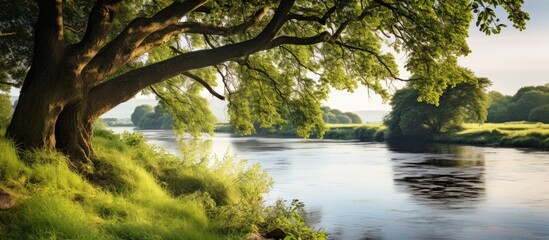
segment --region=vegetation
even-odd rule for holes
[[[439,134],[446,131],[458,129],[464,121],[466,119],[481,123],[486,119],[488,100],[486,89],[490,83],[488,79],[474,77],[471,71],[464,69],[460,69],[461,74],[451,76],[458,79],[459,83],[448,87],[442,95],[437,106],[424,102],[419,102],[416,100],[420,97],[419,91],[410,86],[396,92],[391,102],[393,108],[386,121],[389,131],[387,136],[389,140],[417,139],[424,140],[432,139],[434,135]]]
[[[499,123],[513,121],[525,121],[549,123],[549,83],[541,86],[529,86],[520,88],[514,96],[505,96],[498,92],[490,92],[491,103],[488,109],[488,116],[487,121],[490,122]]]
[[[12,113],[13,115],[13,110],[9,96],[10,95],[4,94],[0,94],[0,126],[7,126],[9,123],[11,119]]]
[[[350,140],[357,140],[367,142],[374,142],[372,141],[382,142],[385,140],[386,132],[386,127],[381,124],[328,124],[328,129],[322,138],[325,139]],[[261,131],[256,133],[256,136],[269,137],[284,137],[291,138],[300,137],[292,130],[282,130],[264,129]],[[214,132],[227,133],[234,133],[234,127],[229,124],[216,124]],[[311,136],[315,138],[319,136]]]
[[[494,13],[495,7],[503,7],[514,27],[523,30],[529,17],[521,8],[522,0],[502,1],[482,0],[389,2],[380,0],[362,1],[257,0],[253,1],[160,0],[156,1],[5,1],[0,18],[5,20],[1,26],[0,57],[2,85],[22,85],[19,102],[6,134],[23,148],[58,149],[69,155],[74,165],[81,169],[92,166],[92,125],[102,114],[142,91],[156,94],[173,116],[178,132],[188,131],[195,135],[203,131],[211,131],[215,120],[200,92],[204,88],[217,98],[228,99],[230,120],[238,132],[252,134],[254,121],[265,127],[284,123],[280,115],[288,113],[296,117],[291,121],[300,136],[323,135],[325,129],[319,104],[327,98],[330,87],[352,91],[362,84],[387,99],[389,94],[383,87],[386,79],[399,79],[395,58],[383,47],[387,46],[406,53],[406,68],[416,76],[413,82],[421,100],[436,104],[441,93],[456,80],[448,76],[455,72],[457,58],[470,52],[466,40],[471,20],[476,12],[476,25],[486,34],[499,33],[504,26]],[[222,78],[224,94],[217,93],[212,89],[218,75]]]
[[[173,125],[173,118],[171,114],[163,110],[160,105],[155,106],[154,108],[150,105],[145,104],[143,105],[137,106],[131,116],[132,121],[136,127],[138,127],[141,129],[172,129]]]
[[[122,119],[114,118],[101,118],[100,120],[104,122],[107,126],[115,127],[124,126],[134,126],[134,125],[131,121],[131,120]]]
[[[343,113],[343,112],[337,109],[330,109],[329,107],[325,106],[320,108],[323,112],[322,119],[323,119],[325,123],[332,124],[358,124],[362,123],[362,121],[360,117],[356,114],[351,112],[347,112]]]
[[[289,204],[279,201],[271,206],[265,206],[263,196],[271,187],[272,181],[258,165],[250,166],[227,155],[221,159],[211,156],[194,154],[190,149],[180,158],[146,144],[141,135],[125,133],[122,138],[104,130],[96,130],[94,140],[96,151],[91,157],[96,164],[94,170],[82,175],[71,170],[68,158],[60,153],[39,150],[18,152],[12,141],[0,137],[0,150],[2,157],[0,164],[0,189],[7,190],[18,199],[15,207],[0,211],[0,236],[4,239],[218,239],[242,239],[249,233],[264,233],[279,227],[292,239],[324,239],[327,233],[306,227],[302,215],[304,205],[296,201]]]
[[[457,132],[452,132],[436,136],[434,140],[437,142],[456,143],[479,145],[506,146],[509,147],[525,147],[549,150],[549,124],[518,122],[508,122],[510,123],[496,124],[492,123],[479,125],[480,124],[464,124],[463,126],[464,130]]]

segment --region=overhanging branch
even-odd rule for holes
[[[185,72],[181,74],[190,78],[199,83],[207,89],[212,95],[221,100],[225,100],[225,97],[222,95],[218,93],[203,79],[198,76],[193,74],[189,72]]]
[[[272,19],[258,36],[252,39],[237,43],[227,45],[213,49],[198,50],[190,52],[125,73],[98,85],[91,89],[90,94],[91,99],[89,109],[96,114],[101,114],[115,106],[121,102],[126,101],[143,89],[149,86],[190,70],[219,64],[230,59],[247,55],[263,50],[277,34],[288,19],[287,16],[295,1],[296,0],[282,0],[279,5]]]
[[[401,81],[413,81],[413,79],[404,79],[397,76],[396,76],[390,68],[377,53],[369,49],[350,45],[343,43],[339,41],[335,41],[334,43],[342,47],[348,48],[348,49],[361,51],[366,52],[372,55],[377,59],[380,64],[382,64],[387,71],[391,76],[393,79]]]
[[[113,40],[100,50],[99,52],[86,67],[94,75],[87,77],[92,81],[96,81],[104,78],[135,57],[134,52],[150,34],[163,29],[173,24],[178,23],[181,18],[194,10],[206,2],[208,0],[189,0],[184,2],[176,1],[167,7],[163,9],[150,18],[137,18],[130,22],[126,28]]]

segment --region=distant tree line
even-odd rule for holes
[[[131,116],[131,120],[133,124],[141,129],[171,129],[174,123],[173,118],[171,114],[163,110],[160,105],[152,106],[147,104],[143,104],[136,107],[133,112]]]
[[[320,108],[323,112],[323,119],[325,123],[336,124],[358,124],[362,123],[362,121],[360,117],[356,114],[351,112],[343,112],[338,109],[331,109],[330,107],[324,106]]]
[[[541,86],[529,86],[520,88],[513,96],[507,96],[495,91],[490,92],[491,103],[488,109],[488,113],[487,122],[499,123],[513,121],[525,121],[549,123],[549,83]]]

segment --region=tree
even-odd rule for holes
[[[535,108],[531,110],[529,116],[528,121],[534,122],[538,122],[549,123],[549,104],[546,104]]]
[[[362,123],[361,117],[356,114],[351,112],[345,112],[344,114],[351,119],[351,123],[358,124]]]
[[[544,92],[537,90],[521,91],[521,88],[513,98],[514,102],[508,106],[509,116],[511,121],[527,121],[531,110],[539,106],[546,105],[549,101],[549,92]]]
[[[348,116],[341,114],[343,115],[338,115],[337,117],[338,123],[344,124],[348,124],[352,123],[352,121]]]
[[[217,98],[228,100],[231,123],[242,133],[253,133],[253,121],[265,126],[283,123],[281,112],[289,111],[300,135],[325,132],[318,104],[327,97],[330,87],[352,91],[361,83],[388,99],[388,93],[383,87],[383,80],[398,79],[397,66],[392,55],[382,51],[384,43],[407,54],[406,68],[417,76],[412,83],[420,92],[420,99],[434,103],[452,80],[441,74],[452,70],[459,57],[470,52],[465,40],[474,11],[477,15],[477,26],[486,33],[498,33],[504,25],[499,23],[493,9],[500,5],[507,11],[513,26],[523,30],[529,16],[521,10],[522,0],[396,1],[374,0],[369,1],[293,0],[270,1],[254,0],[249,1],[165,0],[100,0],[94,1],[25,0],[21,1],[3,1],[0,48],[2,68],[10,71],[0,81],[6,85],[19,85],[22,81],[21,70],[29,69],[22,84],[19,102],[6,134],[24,148],[58,149],[68,154],[76,169],[89,165],[93,122],[107,111],[142,91],[155,93],[170,111],[189,113],[184,116],[174,114],[176,128],[193,132],[209,131],[213,128],[212,115],[199,93],[204,88]],[[221,79],[225,93],[217,93],[213,88],[217,75]],[[318,75],[315,79],[307,78],[308,74]]]
[[[538,86],[529,86],[520,88],[512,97],[503,95],[497,92],[490,93],[491,103],[488,109],[488,122],[526,121],[529,121],[529,117],[533,109],[545,105],[549,100],[549,84]]]
[[[496,91],[489,92],[491,102],[488,108],[487,122],[491,122],[500,123],[509,121],[510,117],[508,108],[512,101],[510,96],[506,96]]]
[[[152,106],[147,104],[143,104],[136,107],[131,115],[131,120],[134,125],[135,126],[139,126],[139,124],[141,120],[142,117],[149,113],[153,113],[153,108]]]
[[[418,102],[419,91],[409,86],[396,92],[391,102],[393,109],[385,123],[389,127],[388,139],[397,140],[410,138],[421,139],[429,139],[435,134],[458,127],[462,124],[465,118],[471,119],[477,122],[482,122],[486,120],[487,111],[486,111],[489,101],[488,95],[485,90],[491,82],[485,78],[476,78],[469,70],[461,69],[461,76],[454,76],[459,78],[459,83],[454,86],[449,86],[440,98],[438,106],[423,102]]]
[[[135,126],[137,126],[142,129],[168,129],[172,128],[173,122],[173,118],[171,114],[167,112],[162,109],[161,105],[154,106],[154,111],[152,111],[152,106],[150,111],[144,113]]]
[[[331,109],[330,107],[324,106],[322,108],[321,106],[322,113],[323,111],[322,116],[323,122],[328,123],[335,124],[342,123],[340,124],[358,123],[362,123],[362,121],[359,116],[354,113],[349,112],[343,113],[341,110],[337,109]]]

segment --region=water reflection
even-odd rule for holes
[[[279,198],[288,199],[297,198],[306,204],[308,222],[318,228],[322,227],[330,233],[329,239],[538,239],[549,239],[549,154],[539,151],[524,151],[515,149],[441,145],[427,146],[399,146],[376,143],[363,143],[343,141],[288,139],[269,139],[248,137],[233,138],[228,135],[217,135],[189,144],[203,150],[212,147],[211,152],[221,156],[228,151],[239,154],[237,159],[248,159],[250,163],[260,163],[275,181],[274,189],[266,197],[268,205]],[[148,142],[164,147],[171,152],[181,154],[181,147],[171,132],[145,131],[144,135]]]
[[[394,180],[398,189],[411,195],[413,199],[419,202],[434,206],[449,208],[472,208],[480,200],[484,199],[485,195],[484,165],[485,165],[484,155],[480,152],[454,145],[427,145],[419,146],[391,145]]]
[[[276,141],[276,139],[262,139],[240,138],[236,138],[236,141],[232,141],[232,145],[237,152],[259,152],[282,151],[290,149],[283,141]]]

